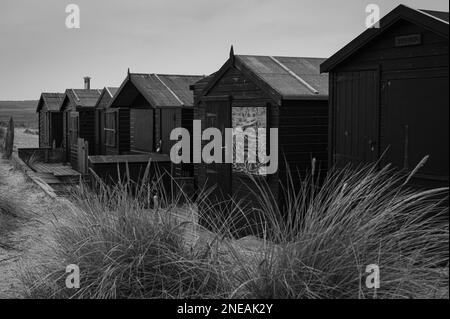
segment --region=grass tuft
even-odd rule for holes
[[[166,196],[160,183],[147,181],[134,186],[128,179],[110,187],[98,181],[94,188],[81,187],[72,199],[73,205],[66,217],[55,225],[56,242],[55,263],[44,266],[38,274],[29,272],[24,277],[30,297],[79,298],[392,298],[448,298],[448,189],[418,190],[409,186],[410,176],[401,175],[388,168],[363,167],[357,170],[346,169],[332,170],[325,178],[312,174],[297,181],[288,173],[288,183],[283,186],[283,204],[278,205],[267,184],[250,176],[249,192],[256,201],[252,202],[227,199],[220,203],[211,199],[212,190],[203,190],[197,202],[192,202],[182,194],[173,200]],[[78,264],[81,272],[81,287],[77,290],[65,289],[65,265]],[[380,267],[380,288],[375,290],[366,287],[366,267],[374,264]],[[236,226],[258,230],[244,238],[235,238]],[[208,230],[198,225],[197,220],[208,223]]]

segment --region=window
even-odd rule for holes
[[[116,117],[117,113],[115,112],[109,112],[105,114],[105,129],[104,127],[105,135],[105,145],[111,147],[116,147]]]
[[[267,111],[266,107],[232,107],[233,148],[233,172],[250,174],[255,175],[259,175],[259,168],[264,165],[259,162],[258,152],[266,152],[267,140]]]

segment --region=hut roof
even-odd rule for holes
[[[203,92],[200,94],[205,96],[208,92],[227,71],[230,67],[236,67],[252,79],[261,89],[266,91],[278,102],[282,100],[313,99],[328,99],[328,75],[324,74],[320,74],[320,64],[325,61],[325,58],[292,57],[270,56],[242,55],[234,55],[233,49],[230,54],[230,59],[224,64],[220,70],[205,79],[200,81],[193,85],[191,89],[198,90],[204,86]]]
[[[324,58],[288,57],[266,56],[236,55],[236,59],[239,61],[258,77],[268,84],[284,98],[288,98],[292,99],[299,98],[304,98],[310,96],[328,96],[328,76],[325,74],[320,74],[320,64],[326,60]]]
[[[65,95],[64,93],[42,93],[38,103],[36,112],[40,112],[41,109],[45,106],[46,106],[47,110],[52,111],[58,111],[63,100]]]
[[[193,107],[193,96],[188,87],[203,78],[202,76],[190,75],[180,75],[152,74],[130,73],[122,84],[117,93],[111,102],[110,107],[116,107],[125,106],[130,103],[130,98],[135,98],[135,94],[126,94],[132,89],[141,94],[153,108],[176,107]]]
[[[97,100],[95,107],[98,108],[107,108],[110,102],[117,92],[119,88],[115,87],[105,87],[101,92],[101,94],[99,98]]]
[[[106,90],[111,97],[113,97],[117,92],[119,88],[117,87],[105,87]]]
[[[449,22],[449,12],[438,11],[428,10],[421,9],[417,11],[419,11],[430,15],[435,17],[436,18],[444,21]]]
[[[75,107],[84,107],[88,108],[91,107],[95,107],[96,104],[101,94],[101,90],[95,89],[67,89],[65,93],[64,99],[60,106],[60,110],[63,111],[65,107],[69,104]]]

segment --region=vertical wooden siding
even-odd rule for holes
[[[365,71],[345,72],[336,73],[335,83],[336,87],[335,105],[333,115],[335,123],[334,135],[335,140],[334,151],[335,160],[338,165],[350,162],[356,165],[369,162],[374,162],[378,159],[379,153],[378,105],[379,101],[379,78],[377,70],[363,70]]]
[[[120,128],[118,129],[119,135],[119,154],[128,154],[130,151],[130,109],[126,108],[121,108],[118,110],[119,114],[118,121],[119,119],[118,127]]]

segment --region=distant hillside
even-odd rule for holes
[[[38,119],[36,109],[38,101],[26,100],[28,101],[0,101],[0,125],[8,123],[10,117],[12,116],[17,126],[21,126],[25,127],[36,128],[38,127]]]

